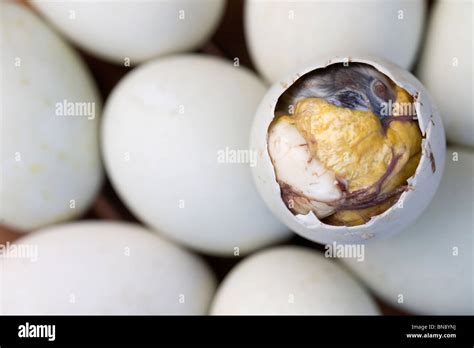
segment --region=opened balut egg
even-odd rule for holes
[[[291,229],[306,238],[319,243],[359,243],[398,232],[415,220],[428,205],[438,187],[444,166],[445,138],[443,126],[433,101],[419,81],[408,72],[393,64],[380,59],[345,57],[326,58],[274,85],[268,92],[258,108],[252,128],[250,149],[257,152],[258,160],[253,172],[258,190],[273,213]]]

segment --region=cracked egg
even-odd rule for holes
[[[444,129],[436,107],[420,82],[410,73],[391,63],[375,58],[341,57],[322,60],[285,80],[275,84],[268,92],[258,108],[252,129],[250,148],[257,152],[258,160],[253,172],[258,190],[273,213],[292,230],[306,238],[319,243],[358,243],[396,233],[414,221],[429,204],[439,184],[444,165],[445,143]]]

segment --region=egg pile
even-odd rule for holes
[[[10,1],[0,2],[1,54],[0,290],[0,314],[190,314],[233,315],[237,314],[366,315],[397,314],[474,314],[474,181],[474,138],[472,30],[473,4],[470,0],[304,1],[219,0],[135,1]],[[414,110],[397,110],[403,101]]]

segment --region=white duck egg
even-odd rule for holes
[[[416,219],[429,203],[437,188],[444,167],[445,145],[444,129],[436,108],[422,85],[411,74],[391,63],[376,58],[334,57],[329,59],[319,58],[310,66],[275,84],[263,98],[256,113],[251,134],[251,150],[258,152],[258,160],[252,169],[258,190],[273,213],[290,228],[304,237],[319,243],[356,243],[379,238],[400,231]]]
[[[87,51],[104,59],[120,64],[133,65],[158,56],[195,49],[208,40],[215,30],[223,13],[225,5],[225,0],[203,0],[199,1],[191,0],[133,0],[119,1],[113,0],[73,1],[55,1],[33,0],[32,5],[73,42]]]
[[[132,224],[90,221],[56,226],[30,234],[9,245],[3,252],[0,261],[2,272],[2,290],[0,314],[169,314],[206,314],[215,288],[215,279],[209,268],[201,259],[140,227]]]
[[[299,247],[287,246],[264,250],[243,260],[228,274],[219,287],[211,307],[211,314],[220,315],[374,315],[379,314],[379,310],[366,290],[343,268],[337,262],[326,259],[320,254],[310,249]]]
[[[357,262],[351,259],[345,259],[346,264],[379,296],[396,307],[413,313],[429,315],[474,315],[474,247],[473,240],[474,212],[473,193],[474,154],[462,148],[449,147],[446,156],[446,169],[440,187],[431,204],[423,215],[401,234],[377,243],[366,245],[364,262]]]
[[[0,216],[3,223],[15,228],[27,230],[77,217],[86,210],[92,201],[100,185],[102,177],[98,136],[101,101],[91,76],[77,54],[59,37],[28,9],[16,4],[1,2],[1,28],[2,46],[1,55],[2,87],[0,92],[2,101],[1,143],[2,171]]]
[[[261,74],[270,82],[274,82],[298,68],[311,63],[312,59],[330,52],[343,52],[347,54],[369,54],[379,56],[409,69],[415,61],[424,26],[426,7],[425,1],[397,0],[386,0],[382,1],[372,0],[358,1],[336,0],[290,1],[272,0],[268,1],[256,0],[247,0],[245,10],[245,31],[252,60]]]
[[[472,26],[474,15],[474,5],[472,1],[464,1],[437,1],[434,6],[427,34],[427,38],[419,64],[418,71],[419,77],[436,100],[444,122],[448,141],[457,144],[474,147],[474,112],[472,100],[473,96],[473,73]]]
[[[203,252],[222,255],[238,255],[286,238],[291,233],[270,214],[256,191],[252,182],[250,166],[255,165],[257,154],[248,150],[248,137],[254,112],[265,91],[265,85],[253,74],[244,68],[218,58],[198,55],[184,55],[158,59],[134,70],[119,83],[109,99],[104,112],[103,137],[103,149],[106,168],[114,186],[125,203],[140,220],[185,245]]]

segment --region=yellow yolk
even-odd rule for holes
[[[298,102],[293,116],[282,116],[277,121],[292,121],[306,140],[312,155],[346,184],[347,191],[352,192],[369,188],[378,182],[386,172],[394,156],[399,157],[393,170],[384,182],[381,188],[381,193],[391,192],[406,181],[415,171],[421,156],[421,141],[422,137],[417,122],[391,121],[385,131],[378,117],[370,111],[351,110],[333,105],[321,98],[306,98]],[[356,225],[365,223],[370,217],[381,213],[393,205],[394,201],[390,200],[376,206],[365,209],[338,211],[331,218],[335,224]],[[412,103],[412,98],[406,91],[396,86],[397,99],[395,103]],[[392,116],[397,116],[396,112],[392,112]]]
[[[294,116],[295,125],[308,142],[312,154],[328,168],[334,172],[338,178],[343,179],[347,182],[349,192],[368,187],[378,181],[386,171],[394,155],[401,155],[393,172],[392,177],[401,171],[411,157],[421,151],[421,134],[417,124],[413,122],[391,122],[385,134],[377,116],[370,111],[362,111],[343,108],[331,104],[320,98],[306,98],[297,103]],[[400,88],[398,90],[397,102],[401,99],[405,102],[409,102],[409,97],[405,91]],[[403,177],[402,182],[407,179]]]

